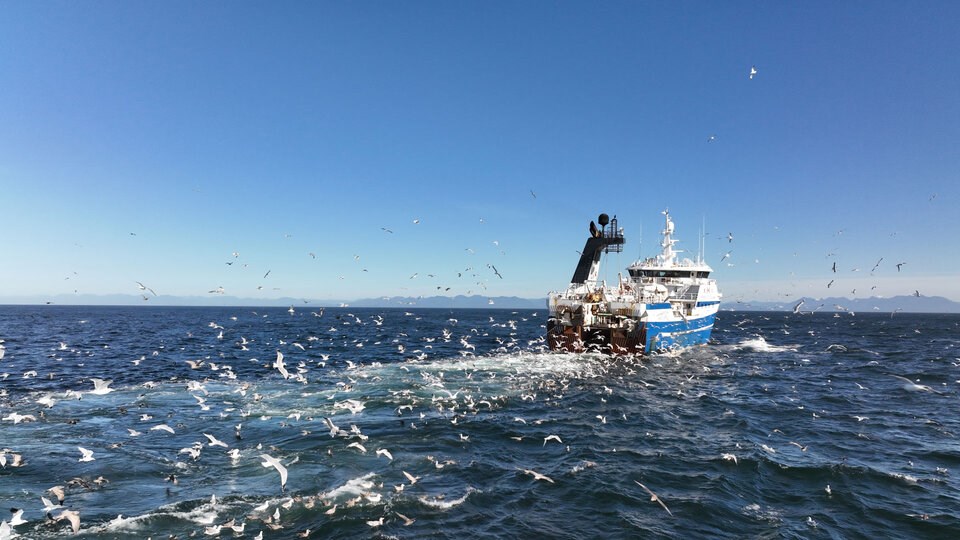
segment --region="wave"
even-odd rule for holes
[[[797,352],[797,346],[779,346],[770,344],[763,336],[758,335],[751,339],[747,339],[740,342],[736,347],[738,349],[747,349],[759,352],[769,353],[774,352]]]
[[[376,475],[371,472],[349,480],[340,486],[322,494],[321,498],[327,500],[337,500],[346,497],[356,497],[368,491],[374,487],[374,483],[370,479]]]

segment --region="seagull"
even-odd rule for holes
[[[1,420],[11,420],[15,425],[23,421],[24,422],[36,421],[36,417],[33,415],[22,415],[15,412],[11,412],[10,414],[0,419]]]
[[[82,447],[78,447],[82,455],[82,457],[77,461],[82,462],[88,462],[96,460],[93,456],[93,451],[86,449]]]
[[[901,267],[907,263],[905,262],[900,262],[902,263],[898,263],[895,265],[899,273],[901,271]]]
[[[275,367],[284,379],[290,379],[290,374],[286,369],[283,360],[284,356],[278,349],[277,353],[277,357],[273,367]]]
[[[367,451],[365,447],[361,444],[358,442],[353,442],[347,445],[348,448],[357,448],[360,452],[365,454]]]
[[[58,485],[53,487],[46,490],[55,496],[61,506],[65,497],[65,493],[63,487]]]
[[[736,464],[738,464],[737,456],[731,453],[723,453],[722,455],[721,453],[721,458],[728,461],[732,461]]]
[[[165,424],[161,424],[150,428],[150,431],[155,431],[159,430],[166,431],[171,434],[173,434],[176,432],[171,427]]]
[[[392,454],[386,449],[379,449],[376,451],[376,455],[378,456],[382,455],[386,457],[390,460],[392,461],[393,459]]]
[[[749,79],[752,80],[757,73],[757,70],[754,65],[750,69],[749,75]]]
[[[922,391],[938,393],[932,388],[930,386],[918,384],[905,377],[894,375],[890,375],[893,377],[904,381],[902,388],[908,391]]]
[[[14,468],[21,467],[23,463],[22,455],[14,453],[6,454],[4,452],[0,452],[0,467],[6,467],[8,463],[7,459],[7,455],[11,456],[10,457],[9,465]]]
[[[405,526],[409,526],[413,524],[416,520],[417,519],[412,519],[398,512],[393,512],[404,521],[403,525]]]
[[[724,262],[723,261],[731,256],[732,250],[726,252],[721,259],[720,262]]]
[[[214,436],[206,433],[202,434],[209,440],[208,446],[220,446],[228,449],[228,445],[224,442],[219,440]]]
[[[537,196],[536,195],[534,191],[532,190],[530,190],[530,193],[535,200]]]
[[[94,390],[90,391],[89,393],[97,395],[104,395],[113,391],[114,390],[108,387],[113,382],[97,378],[92,378],[90,379],[94,384]]]
[[[45,497],[41,496],[41,502],[43,505],[43,512],[47,513],[53,510],[62,508],[62,504],[55,504]]]
[[[546,481],[551,483],[555,483],[553,479],[544,475],[533,470],[525,469],[521,469],[517,468],[526,474],[533,476],[535,480],[541,480]]]
[[[135,282],[137,283],[139,290],[147,290],[151,292],[154,296],[158,296],[157,295],[153,289],[144,285],[140,281]]]
[[[800,309],[803,304],[805,303],[805,299],[802,299],[794,306],[793,311],[794,314],[799,314],[801,313]]]
[[[659,503],[668,513],[668,514],[672,516],[672,513],[662,500],[652,491],[643,484],[635,480],[635,482],[647,492],[651,496],[650,501]]]
[[[496,276],[497,276],[501,279],[503,279],[502,275],[499,273],[495,266],[491,265],[491,267],[493,270]]]
[[[417,481],[423,477],[415,476],[414,476],[409,473],[405,471],[402,471],[403,475],[407,478],[411,485],[416,484]]]
[[[277,459],[272,457],[267,454],[261,454],[260,457],[265,460],[261,464],[264,468],[274,467],[279,472],[281,481],[281,491],[284,490],[287,479],[287,469]]]
[[[393,234],[393,231],[387,228],[383,227],[381,227],[382,230],[387,233]]]
[[[202,443],[196,442],[194,446],[182,448],[178,453],[184,454],[188,454],[194,461],[200,458],[202,447]]]
[[[264,275],[263,277],[264,279],[270,274],[272,270],[268,270]]]
[[[28,522],[22,518],[24,511],[23,509],[11,508],[12,514],[10,524],[11,527],[26,523]]]
[[[554,434],[555,435],[550,435],[544,438],[544,441],[543,446],[545,446],[548,441],[552,440],[556,440],[557,442],[562,444],[562,441],[559,436]]]
[[[64,510],[60,515],[55,518],[56,521],[60,521],[65,519],[69,521],[71,525],[73,532],[76,533],[80,530],[80,520],[79,513],[75,511],[68,510]]]
[[[330,418],[324,417],[324,421],[330,431],[330,437],[334,437],[340,433],[341,429],[333,423]]]

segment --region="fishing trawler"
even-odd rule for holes
[[[671,351],[706,343],[709,339],[721,298],[715,280],[708,277],[712,271],[699,254],[696,260],[678,259],[679,250],[675,250],[674,224],[668,211],[664,211],[665,226],[662,232],[661,252],[654,257],[636,261],[627,268],[627,277],[618,272],[617,283],[610,285],[598,278],[602,254],[622,252],[625,240],[616,218],[601,213],[596,223],[590,222],[590,234],[567,290],[549,293],[548,301],[547,339],[551,350],[575,352],[594,351],[615,354],[646,354]]]

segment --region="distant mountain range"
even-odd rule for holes
[[[960,313],[960,303],[938,296],[896,296],[888,298],[882,297],[859,298],[853,299],[838,297],[816,298],[806,297],[780,302],[721,302],[721,310],[730,311],[793,311],[796,305],[803,300],[800,310],[804,312],[818,311],[833,312],[843,311],[862,312],[889,312],[900,311],[908,313]]]
[[[314,300],[288,297],[275,299],[245,298],[218,295],[202,296],[149,296],[146,301],[139,295],[59,295],[48,298],[31,296],[0,296],[0,304],[116,305],[210,306],[309,307],[334,307],[342,305],[357,307],[387,307],[524,309],[546,309],[546,298],[524,298],[513,296],[480,296],[384,297],[353,300]],[[842,311],[864,312],[960,313],[960,303],[939,296],[896,296],[887,298],[877,297],[851,299],[838,297],[818,298],[804,297],[800,310],[804,312],[819,311],[829,312]],[[781,302],[725,301],[721,303],[721,311],[792,311],[801,298]]]

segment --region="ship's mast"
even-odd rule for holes
[[[660,264],[666,267],[673,266],[676,258],[676,253],[673,249],[673,246],[677,241],[671,238],[674,231],[674,224],[671,219],[668,210],[664,210],[663,213],[665,217],[665,229],[662,231],[663,239],[661,243],[662,251],[660,255]]]
[[[700,232],[700,239],[698,247],[697,264],[703,264],[705,255],[706,228],[705,221],[705,215],[702,219],[702,228]]]

